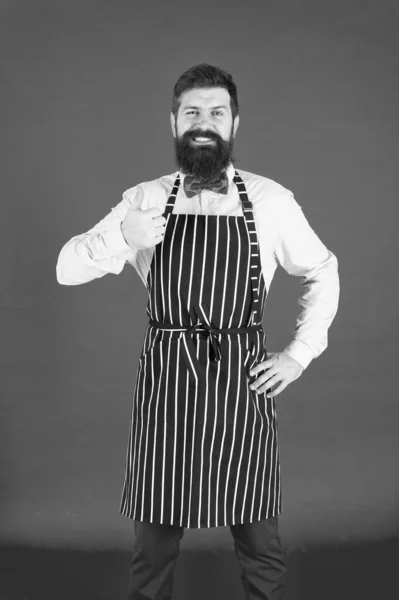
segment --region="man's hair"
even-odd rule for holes
[[[180,103],[180,97],[183,92],[195,88],[223,87],[229,92],[230,98],[230,105],[233,119],[238,115],[239,109],[237,94],[237,89],[230,73],[217,67],[204,63],[192,67],[183,73],[179,78],[174,87],[172,105],[172,112],[176,119]]]

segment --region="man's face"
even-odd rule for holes
[[[230,104],[230,95],[225,88],[216,87],[214,88],[194,88],[183,93],[180,98],[180,104],[176,120],[173,114],[171,114],[171,126],[175,141],[175,150],[176,160],[183,173],[188,173],[204,180],[216,179],[232,160],[233,139],[237,130],[239,122],[238,115],[233,122]]]

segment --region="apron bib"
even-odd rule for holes
[[[222,526],[262,520],[281,513],[280,469],[275,400],[249,389],[256,377],[249,376],[250,368],[266,359],[266,336],[262,324],[266,295],[252,206],[241,178],[236,170],[234,180],[241,198],[244,216],[173,214],[173,208],[180,181],[178,174],[163,215],[167,219],[163,241],[156,245],[147,280],[148,297],[147,312],[149,320],[139,361],[133,403],[120,512],[131,519],[196,528]]]

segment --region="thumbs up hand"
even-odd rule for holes
[[[129,208],[121,224],[121,231],[127,243],[134,249],[141,249],[154,247],[163,240],[165,230],[166,220],[162,215],[162,211],[158,208],[152,208],[144,210]]]

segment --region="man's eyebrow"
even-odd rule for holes
[[[220,106],[215,106],[211,107],[211,110],[219,109],[221,108],[227,110],[227,106],[223,105],[218,105]],[[191,109],[197,109],[201,108],[197,106],[193,106],[189,105],[191,106],[186,106],[182,109],[184,110]]]

